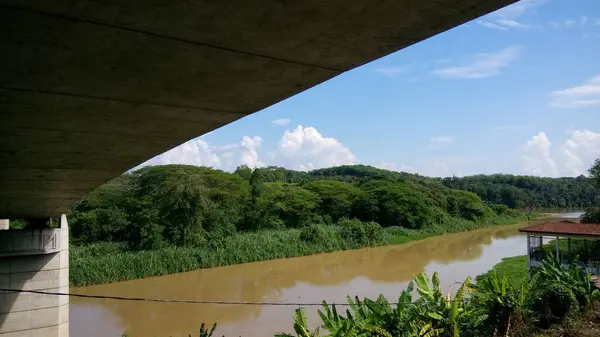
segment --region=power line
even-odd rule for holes
[[[12,289],[0,288],[0,291],[24,293],[30,293],[55,296],[66,296],[83,298],[106,299],[128,301],[158,302],[163,303],[176,303],[199,304],[228,305],[266,306],[294,306],[299,307],[320,306],[324,303],[297,303],[275,302],[261,302],[239,301],[220,301],[198,300],[157,299],[153,298],[130,297],[114,296],[94,295],[76,294],[72,293],[50,292],[31,290]],[[327,303],[328,305],[343,306],[349,306],[352,304],[346,303]],[[389,302],[390,305],[395,305],[400,304],[397,302]],[[401,302],[405,304],[415,304],[419,302],[411,302],[409,303]],[[454,300],[449,300],[448,302],[454,302]]]

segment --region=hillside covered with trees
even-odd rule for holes
[[[335,167],[307,172],[294,171],[278,167],[269,167],[252,170],[244,165],[231,173],[204,167],[180,165],[146,167],[134,172],[125,174],[101,186],[75,205],[69,217],[75,242],[88,243],[100,241],[127,242],[132,249],[150,249],[168,245],[186,246],[205,241],[208,236],[216,237],[238,232],[305,227],[312,224],[332,224],[344,219],[357,219],[364,222],[374,222],[383,227],[400,226],[409,229],[421,229],[457,220],[476,221],[508,213],[510,208],[522,208],[532,204],[537,207],[555,208],[562,207],[588,207],[598,195],[587,177],[557,179],[501,175],[438,179],[405,173],[389,171],[361,165]]]
[[[444,186],[465,190],[475,193],[485,202],[504,204],[512,208],[526,208],[530,207],[543,208],[585,208],[594,206],[600,194],[595,190],[591,179],[584,176],[557,178],[547,178],[528,176],[520,176],[501,174],[492,175],[478,175],[459,178],[453,177],[443,179]]]

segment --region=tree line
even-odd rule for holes
[[[496,174],[492,175],[478,175],[459,178],[455,177],[443,178],[443,184],[448,187],[471,191],[487,202],[504,204],[512,208],[525,208],[529,207],[546,208],[585,208],[594,206],[597,199],[600,195],[594,187],[591,179],[582,175],[578,177],[550,178],[527,176],[520,176],[504,174]]]
[[[581,206],[591,204],[596,195],[587,178],[559,179],[546,179],[530,177],[515,177],[510,181],[499,176],[480,176],[461,178],[440,179],[405,173],[388,171],[362,165],[342,166],[305,172],[289,170],[279,167],[249,168],[241,165],[233,174],[210,168],[185,165],[167,165],[146,167],[123,175],[99,187],[74,205],[69,215],[72,237],[75,243],[88,243],[101,241],[126,242],[132,249],[153,249],[167,245],[188,246],[198,245],[210,239],[245,232],[269,229],[301,228],[314,224],[332,225],[349,218],[383,227],[399,226],[409,229],[423,229],[457,219],[476,221],[514,213],[513,208],[520,208],[527,204],[520,199],[502,198],[493,199],[472,186],[481,185],[486,191],[497,187],[500,191],[511,186],[528,195],[535,196],[541,207],[562,207],[566,204]],[[561,188],[547,188],[541,197],[536,194],[537,190],[546,185]]]

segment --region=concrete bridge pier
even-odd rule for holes
[[[9,289],[69,293],[69,242],[67,218],[63,214],[60,219],[60,228],[26,229],[8,229],[0,231],[0,288]],[[7,291],[0,291],[0,337],[69,337],[69,297]]]
[[[9,219],[0,219],[0,230],[5,230],[9,229]]]

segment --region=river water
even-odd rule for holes
[[[524,255],[526,251],[526,238],[517,231],[523,225],[510,225],[468,232],[445,235],[397,246],[390,246],[338,252],[287,259],[274,260],[199,270],[190,272],[110,284],[71,289],[71,293],[152,298],[193,300],[296,303],[345,302],[346,295],[375,298],[380,293],[393,302],[414,276],[421,272],[438,272],[443,286],[452,291],[468,276],[475,276],[487,271],[505,257]],[[118,337],[125,333],[132,337],[174,337],[196,335],[200,324],[218,322],[217,335],[252,337],[272,336],[278,332],[293,332],[292,325],[295,306],[219,305],[125,301],[72,298],[70,308],[70,336],[75,337]],[[320,321],[316,314],[317,307],[310,307],[305,310],[314,329]],[[565,219],[581,213],[573,213],[558,216]]]

